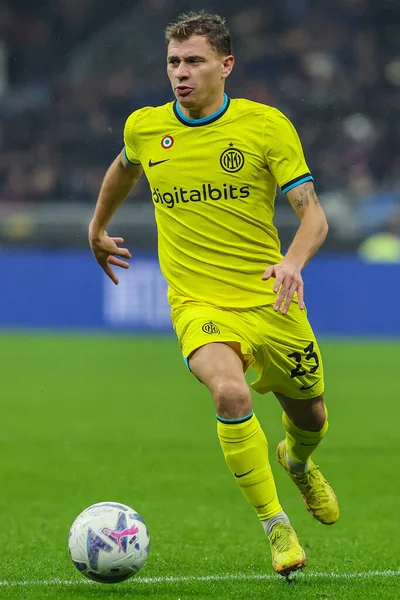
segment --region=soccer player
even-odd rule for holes
[[[144,171],[150,186],[158,230],[158,250],[161,269],[168,283],[172,319],[185,362],[193,374],[209,389],[216,406],[218,436],[226,462],[245,498],[254,508],[269,539],[274,570],[283,575],[304,567],[306,556],[285,512],[279,502],[269,461],[267,440],[253,410],[251,393],[244,374],[252,365],[258,376],[251,386],[259,393],[273,392],[283,408],[283,424],[287,436],[277,447],[277,459],[300,490],[309,512],[322,523],[333,524],[340,514],[335,494],[310,457],[327,432],[328,425],[323,393],[324,385],[321,353],[306,315],[301,271],[323,243],[328,227],[294,126],[279,110],[245,99],[230,99],[223,90],[234,64],[229,33],[221,16],[201,12],[183,15],[166,29],[167,71],[176,100],[165,105],[138,109],[127,118],[124,133],[125,148],[107,170],[89,229],[90,246],[97,261],[115,284],[119,282],[111,266],[128,268],[129,250],[120,247],[123,238],[107,236],[106,228],[113,215],[130,192]],[[301,221],[288,252],[282,257],[276,228],[273,224],[274,203],[278,184]]]

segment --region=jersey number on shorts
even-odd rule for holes
[[[297,363],[295,368],[291,372],[291,378],[300,377],[305,375],[308,373],[315,373],[319,366],[319,358],[316,352],[314,352],[314,342],[310,342],[310,344],[304,349],[305,357],[302,356],[300,352],[293,352],[287,355],[289,358],[293,358]],[[314,361],[315,363],[312,367],[307,370],[303,367],[302,361],[303,357],[306,361]]]

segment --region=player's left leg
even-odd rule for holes
[[[265,343],[259,350],[254,367],[259,377],[252,385],[253,389],[260,393],[274,392],[284,409],[283,424],[286,431],[286,439],[278,445],[277,458],[300,490],[308,509],[315,518],[326,524],[332,524],[338,519],[339,511],[337,500],[333,491],[311,459],[311,454],[318,446],[328,430],[327,415],[323,397],[324,387],[323,362],[318,344],[307,317],[307,313],[294,304],[286,316],[274,311],[272,307],[260,308],[260,328],[264,326]]]
[[[308,510],[316,519],[325,524],[332,524],[336,522],[339,516],[339,508],[336,496],[332,488],[323,476],[319,468],[311,459],[311,454],[318,446],[327,432],[328,427],[327,414],[323,394],[311,399],[296,399],[290,398],[281,393],[275,393],[284,410],[282,420],[286,433],[286,439],[280,442],[277,449],[277,460],[286,470],[301,492]]]

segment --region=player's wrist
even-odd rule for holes
[[[96,220],[92,220],[89,225],[89,239],[91,240],[95,240],[99,239],[104,236],[105,232],[105,226],[101,226]]]
[[[301,271],[306,265],[307,264],[307,260],[303,257],[295,256],[292,255],[288,252],[284,257],[282,261],[284,263],[293,265]]]

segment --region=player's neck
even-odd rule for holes
[[[223,91],[220,95],[211,102],[205,106],[201,107],[197,107],[185,108],[179,103],[180,110],[185,117],[192,120],[196,120],[206,118],[214,114],[220,110],[224,106],[225,100],[225,95]]]

